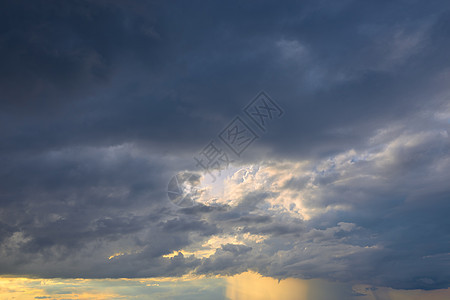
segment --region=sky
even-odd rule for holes
[[[446,1],[243,1],[97,1],[13,0],[0,3],[0,295],[5,299],[217,299],[399,299],[450,299],[450,286],[450,2]]]

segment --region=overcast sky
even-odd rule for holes
[[[251,270],[267,277],[324,280],[352,286],[362,285],[398,289],[447,289],[450,284],[450,5],[448,1],[132,1],[29,1],[0,1],[0,271],[2,275],[69,278],[124,278],[234,275]],[[196,175],[197,197],[193,207],[178,207],[168,199],[167,190],[171,178],[181,171]],[[195,160],[212,140],[231,162],[225,171],[208,173]],[[221,138],[231,131],[236,115],[255,137],[238,156]],[[258,103],[261,90],[268,104],[280,108],[269,117],[266,109],[264,128],[255,124],[263,118],[245,111],[245,106]],[[366,292],[351,290],[342,299]]]

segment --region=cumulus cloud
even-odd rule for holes
[[[425,289],[442,288],[448,286],[448,234],[445,229],[449,225],[444,213],[448,208],[448,195],[449,139],[440,129],[411,134],[408,129],[395,135],[386,134],[392,129],[385,129],[367,140],[367,147],[358,151],[353,149],[322,160],[303,162],[269,162],[239,170],[225,182],[225,193],[219,196],[229,207],[230,223],[220,217],[221,225],[242,238],[252,249],[244,259],[234,256],[237,273],[243,264],[266,275],[275,277],[324,278],[404,288],[420,287]],[[203,263],[210,267],[212,261],[218,261],[211,272],[228,272],[232,261],[226,260],[227,254],[219,252]],[[246,242],[243,234],[258,234],[264,237],[261,243]],[[267,222],[252,222],[260,219]],[[380,142],[381,135],[385,141]]]

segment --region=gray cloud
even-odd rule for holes
[[[8,1],[0,3],[0,268],[4,274],[56,277],[133,277],[180,276],[193,271],[198,274],[234,274],[251,269],[273,277],[325,278],[350,283],[360,283],[409,289],[448,288],[450,247],[448,209],[450,107],[448,90],[450,7],[446,1],[380,1],[368,3],[349,1],[258,2],[201,2],[79,1],[70,3],[55,1]],[[235,193],[191,208],[177,209],[166,198],[167,182],[178,171],[196,169],[192,156],[205,146],[263,88],[285,109],[285,116],[270,123],[268,132],[255,142],[234,165],[239,167],[260,166],[247,173],[256,183],[241,190],[238,183],[230,183]],[[191,255],[209,245],[210,256]]]

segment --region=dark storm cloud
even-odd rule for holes
[[[153,17],[148,15],[144,17],[137,13],[136,3],[130,3],[129,9],[124,9],[124,3],[99,1],[78,1],[70,3],[55,1],[8,1],[1,4],[2,45],[0,54],[2,61],[2,103],[5,110],[19,105],[18,110],[51,109],[50,105],[62,104],[79,96],[84,96],[96,85],[107,82],[118,63],[126,56],[135,55],[152,54],[152,62],[156,62],[155,41],[158,36],[153,26]]]
[[[449,133],[448,81],[450,44],[450,5],[445,1],[373,1],[369,2],[345,1],[228,2],[58,1],[3,1],[0,5],[0,271],[5,274],[72,277],[113,277],[178,276],[194,271],[200,274],[234,274],[250,269],[275,277],[323,278],[404,288],[441,288],[449,285],[448,181]],[[286,115],[270,124],[268,132],[243,154],[242,164],[270,160],[308,160],[308,173],[293,174],[273,190],[263,189],[244,193],[236,205],[203,205],[177,210],[166,199],[165,191],[170,177],[178,171],[193,168],[192,156],[237,115],[259,90],[265,90],[284,108]],[[266,235],[266,240],[248,246],[225,241],[210,257],[202,259],[180,253],[172,257],[163,256],[186,247],[201,245],[212,236],[237,234]],[[305,208],[322,212],[306,221],[290,216],[297,206],[293,205],[281,214],[267,204],[272,197],[287,198],[285,191],[302,197]],[[265,184],[282,176],[276,173]],[[352,209],[333,210],[340,205]]]
[[[413,3],[406,8],[400,4],[379,3],[375,8],[354,3],[330,4],[320,3],[286,4],[282,5],[265,3],[255,7],[247,3],[235,4],[213,3],[201,4],[202,9],[193,3],[161,4],[134,4],[129,7],[119,3],[87,2],[49,4],[37,1],[27,5],[18,2],[4,3],[3,60],[5,64],[2,96],[5,112],[30,113],[21,118],[4,116],[9,128],[5,133],[5,148],[48,147],[39,136],[45,136],[50,145],[60,146],[83,143],[116,143],[139,140],[164,145],[165,149],[178,152],[180,147],[195,150],[213,136],[261,89],[268,90],[287,110],[296,112],[285,117],[263,140],[280,153],[308,155],[341,149],[351,141],[358,141],[376,127],[377,121],[400,117],[413,108],[410,95],[416,95],[419,88],[430,98],[430,73],[443,68],[442,62],[448,45],[444,39],[446,14],[436,14],[434,8]],[[91,66],[76,71],[72,70],[92,63],[82,51],[95,53],[105,68],[101,82]],[[38,66],[31,68],[38,63],[52,69],[47,72]],[[399,18],[378,18],[386,15],[393,15]],[[293,135],[288,128],[296,128]]]
[[[1,146],[11,150],[80,144],[109,144],[137,141],[159,145],[175,153],[188,150],[194,152],[216,134],[261,88],[268,91],[288,110],[296,113],[286,115],[261,142],[274,149],[278,155],[318,155],[344,149],[350,142],[357,143],[373,131],[379,123],[405,116],[414,109],[421,93],[432,99],[433,79],[437,73],[445,68],[445,58],[449,45],[443,37],[448,26],[446,12],[437,13],[438,3],[424,5],[412,1],[406,8],[402,3],[381,3],[366,5],[349,2],[334,4],[323,2],[278,4],[267,2],[254,6],[247,3],[133,3],[129,6],[120,2],[108,3],[102,2],[48,3],[36,1],[28,5],[18,2],[4,3],[4,34],[1,58],[4,62],[2,94],[5,111],[22,115],[11,118],[5,115],[5,143]],[[105,67],[95,72],[94,62]],[[99,59],[88,59],[91,54]]]

